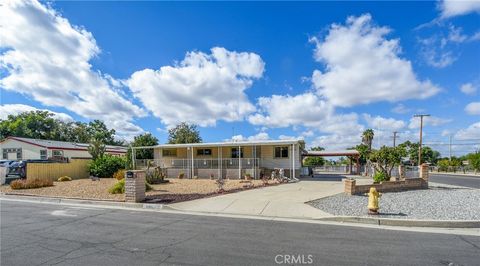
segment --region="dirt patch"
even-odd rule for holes
[[[223,193],[217,193],[218,187],[214,180],[192,179],[167,179],[171,182],[153,185],[153,190],[146,193],[147,198],[147,202],[158,203],[164,203],[164,204],[184,201],[236,192],[247,189],[262,187],[264,183],[260,180],[253,180],[249,183],[239,180],[227,180],[225,184]],[[54,187],[46,187],[33,189],[17,190],[13,190],[8,186],[1,186],[0,189],[2,193],[40,196],[99,200],[124,201],[124,194],[109,194],[108,189],[118,181],[112,178],[105,178],[98,181],[93,181],[89,179],[82,179],[65,182],[54,182]],[[272,181],[269,185],[278,184]]]
[[[121,194],[110,194],[107,189],[117,182],[117,180],[112,178],[108,178],[106,179],[101,179],[98,181],[93,181],[89,179],[81,179],[63,182],[54,182],[54,186],[33,189],[15,190],[12,189],[8,186],[1,186],[0,191],[4,193],[24,194],[31,195],[54,197],[76,198],[83,199],[108,200],[123,201],[125,197]]]

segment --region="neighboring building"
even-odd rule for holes
[[[188,178],[194,176],[201,178],[217,178],[220,176],[223,178],[241,178],[247,174],[257,179],[262,175],[270,175],[273,169],[278,168],[283,168],[286,176],[299,176],[302,162],[302,155],[305,145],[303,140],[269,140],[265,141],[254,141],[180,144],[165,144],[148,147],[134,147],[135,150],[144,149],[154,149],[154,160],[135,160],[135,164],[137,168],[142,168],[146,166],[148,161],[152,161],[154,165],[162,168],[166,168],[167,176],[172,178],[178,176],[181,172]]]
[[[89,144],[57,141],[25,138],[19,137],[8,137],[1,142],[0,143],[0,149],[2,153],[2,159],[11,160],[47,159],[63,160],[73,158],[92,158],[88,151]],[[119,156],[123,156],[126,155],[127,149],[126,147],[106,145],[106,153]]]

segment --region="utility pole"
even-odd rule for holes
[[[396,131],[394,131],[393,134],[393,147],[396,147],[396,140],[398,132]]]
[[[420,117],[420,132],[419,149],[418,162],[418,166],[422,165],[421,164],[422,146],[422,142],[423,118],[426,117],[431,116],[428,114],[417,114],[413,116],[416,117]]]

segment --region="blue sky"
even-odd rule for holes
[[[157,136],[161,142],[166,141],[166,129],[181,121],[199,124],[204,141],[219,141],[229,139],[304,138],[309,146],[318,145],[333,149],[353,146],[360,141],[360,133],[367,128],[374,128],[377,136],[375,146],[391,144],[392,131],[400,131],[400,141],[418,139],[418,126],[412,118],[413,113],[428,113],[433,116],[426,121],[425,143],[447,142],[450,136],[458,143],[480,143],[480,2],[427,2],[258,2],[67,2],[6,1],[0,22],[7,27],[2,33],[0,63],[1,117],[26,110],[45,109],[58,113],[59,118],[85,121],[101,119],[117,130],[119,137],[128,139],[146,130]],[[460,145],[453,147],[456,155],[475,150],[479,146]],[[445,146],[434,146],[445,154]]]

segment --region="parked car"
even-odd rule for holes
[[[8,166],[15,162],[16,161],[10,160],[0,160],[0,167],[10,167]]]
[[[26,178],[26,162],[24,161],[16,161],[12,163],[7,167],[7,171],[5,182],[5,184],[9,184],[14,180],[19,179]]]

